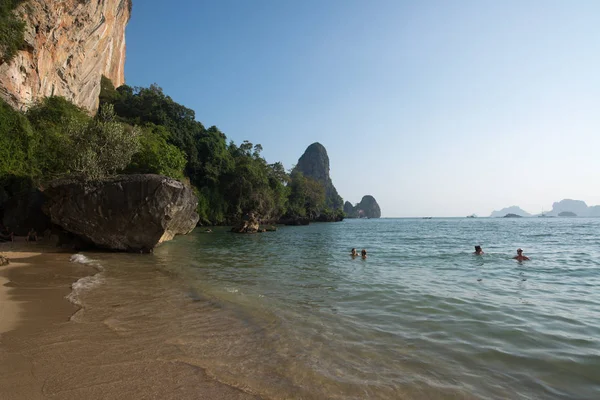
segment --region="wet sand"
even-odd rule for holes
[[[69,262],[70,253],[57,252],[50,247],[36,244],[13,243],[0,245],[0,252],[11,260],[10,266],[0,267],[0,397],[4,400],[43,399],[257,399],[242,390],[215,381],[201,368],[185,360],[176,347],[154,342],[154,337],[133,336],[112,326],[110,317],[96,322],[83,318],[77,319],[78,307],[65,298],[71,293],[71,285],[81,278],[97,274],[98,270],[92,266]]]

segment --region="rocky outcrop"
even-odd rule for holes
[[[506,214],[503,218],[522,218],[522,216],[517,214],[511,213]]]
[[[91,243],[101,248],[120,251],[149,252],[160,243],[170,240],[176,235],[190,233],[200,218],[196,212],[197,200],[191,189],[176,180],[162,176],[149,175],[124,175],[100,181],[85,182],[78,180],[61,180],[53,182],[44,192],[47,200],[43,210],[50,216],[53,223]]]
[[[353,208],[350,202],[346,202],[344,206],[344,212],[348,218],[381,218],[381,211],[380,207],[374,197],[370,195],[364,195],[360,203],[359,203]]]
[[[131,0],[112,0],[92,1],[70,0],[59,1],[41,0],[30,0],[22,3],[16,11],[26,22],[25,45],[10,63],[0,64],[0,96],[15,108],[23,110],[28,108],[41,98],[53,95],[60,95],[93,113],[97,110],[101,76],[106,75],[117,88],[124,83],[125,48],[125,29],[131,15]]]
[[[0,256],[0,266],[4,266],[9,264],[9,259],[1,255]]]
[[[243,217],[240,223],[232,228],[232,232],[239,233],[255,233],[259,232],[260,226],[259,220],[255,216],[253,213],[251,213],[243,216]]]
[[[317,142],[309,146],[299,160],[294,170],[300,172],[305,176],[310,178],[322,184],[325,189],[325,199],[327,207],[333,210],[341,210],[343,206],[343,202],[332,182],[330,175],[330,167],[328,155],[324,146]]]

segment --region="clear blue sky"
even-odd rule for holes
[[[215,0],[210,2],[193,0],[134,0],[133,14],[127,30],[126,81],[134,87],[158,83],[174,100],[196,111],[196,118],[206,126],[216,125],[237,144],[246,139],[264,146],[263,154],[269,162],[282,161],[287,168],[292,167],[308,145],[318,140],[329,152],[332,179],[343,199],[357,203],[365,193],[374,195],[386,216],[462,216],[473,213],[486,217],[492,210],[516,204],[533,213],[550,209],[552,202],[567,198],[581,199],[593,206],[600,203],[600,0],[401,1],[305,0]]]

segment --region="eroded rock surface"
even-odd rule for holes
[[[22,110],[27,109],[41,98],[53,95],[62,96],[93,114],[97,110],[101,76],[106,75],[117,88],[124,83],[125,48],[125,30],[131,14],[131,0],[112,0],[92,1],[70,0],[59,1],[41,0],[29,0],[22,3],[16,11],[26,23],[25,46],[10,63],[0,64],[0,96],[15,108]]]
[[[125,175],[100,181],[86,182],[71,179],[55,181],[43,192],[47,198],[44,210],[50,217],[53,223],[101,248],[120,251],[149,252],[160,243],[170,240],[176,235],[191,233],[200,218],[196,212],[197,200],[191,189],[176,180],[158,175],[139,175]]]

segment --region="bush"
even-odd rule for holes
[[[34,164],[32,155],[35,141],[33,130],[29,122],[22,113],[15,110],[4,101],[0,100],[0,178],[8,176],[30,176],[34,174],[36,169]]]
[[[105,104],[101,108],[96,118],[86,125],[76,119],[70,119],[67,129],[72,145],[72,156],[68,159],[69,170],[87,179],[97,179],[112,175],[128,166],[133,156],[139,149],[139,129],[135,127],[130,127],[116,121],[113,105]]]
[[[165,127],[153,125],[149,125],[142,130],[140,137],[140,151],[133,156],[131,163],[127,168],[127,172],[144,173],[151,173],[164,175],[181,180],[184,178],[184,170],[186,163],[185,153],[175,146],[168,143],[169,133]]]
[[[79,151],[73,147],[69,129],[74,124],[85,126],[89,124],[91,119],[84,110],[76,106],[62,97],[52,96],[42,100],[28,111],[26,115],[36,133],[36,141],[34,158],[38,169],[44,179],[51,179],[70,172],[70,163],[73,153]]]

